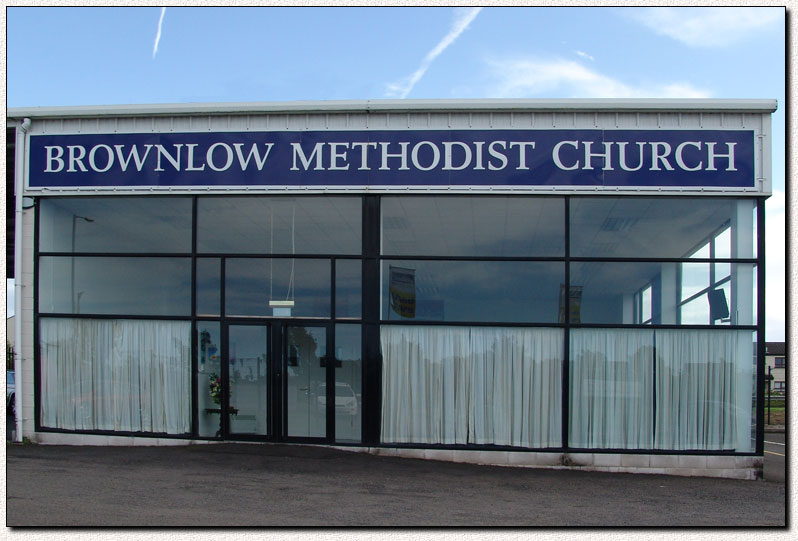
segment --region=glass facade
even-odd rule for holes
[[[493,448],[754,453],[756,431],[757,336],[760,270],[756,198],[725,197],[388,195],[196,196],[48,197],[39,200],[36,270],[38,429],[216,439]]]

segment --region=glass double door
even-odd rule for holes
[[[222,379],[226,384],[222,384],[223,402],[227,406],[219,409],[226,412],[221,420],[220,435],[232,439],[272,439],[280,441],[304,439],[327,440],[329,420],[334,418],[328,414],[327,383],[332,374],[328,359],[330,333],[326,324],[305,324],[278,320],[266,324],[228,323],[225,327]]]

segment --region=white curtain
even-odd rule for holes
[[[656,420],[656,448],[679,450],[734,450],[740,452],[752,452],[752,414],[753,348],[751,331],[737,330],[680,330],[656,330],[657,355]]]
[[[41,357],[41,424],[47,427],[74,430],[100,430],[181,434],[191,432],[191,395],[190,322],[180,321],[71,319],[41,318],[40,323]]]
[[[540,448],[560,446],[561,442],[561,376],[563,331],[559,329],[536,329],[485,327],[405,326],[387,325],[382,327],[383,379],[382,441],[437,444],[490,444]]]
[[[654,373],[653,334],[652,330],[592,329],[572,329],[570,335],[570,382],[569,405],[570,413],[569,446],[579,448],[651,448],[653,439],[653,398],[652,394]]]

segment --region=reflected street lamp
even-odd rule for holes
[[[89,223],[94,222],[94,220],[88,217],[72,214],[72,221],[71,244],[71,313],[75,313],[76,304],[75,293],[75,258],[76,228],[77,219],[81,219]]]

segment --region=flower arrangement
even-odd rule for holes
[[[215,373],[211,373],[209,377],[209,382],[210,392],[212,399],[215,404],[221,404],[222,390],[222,378]]]

